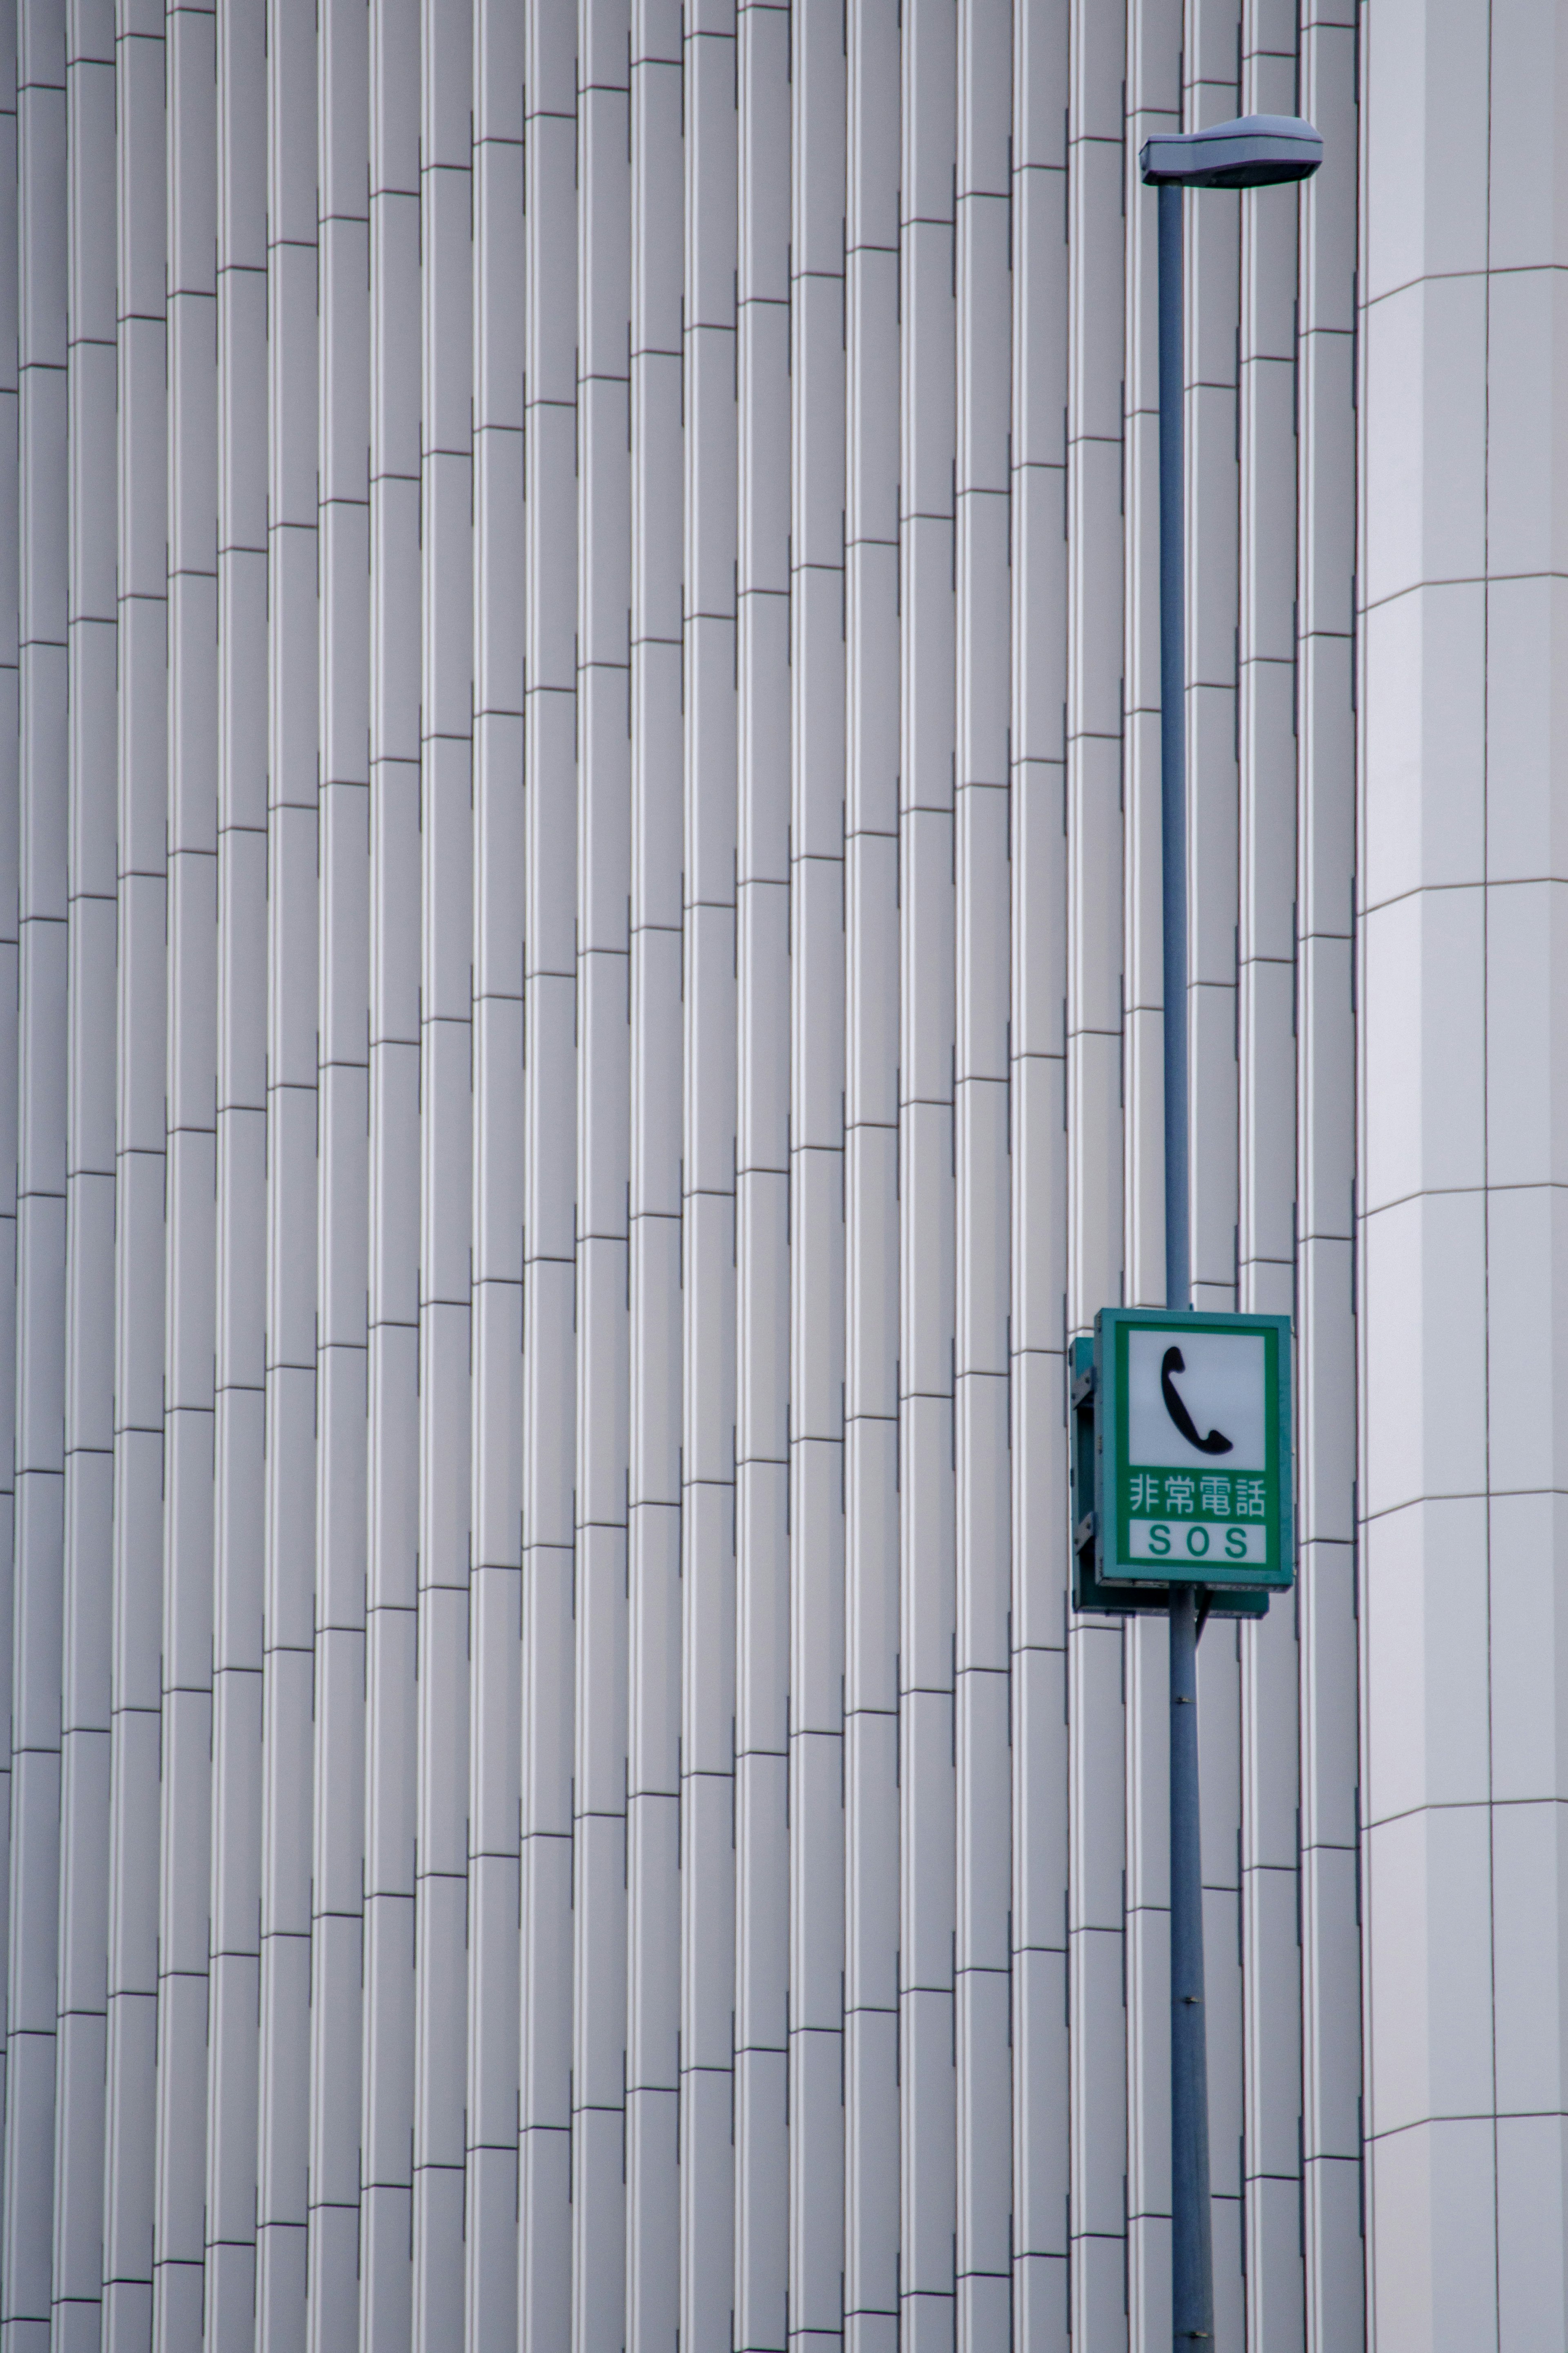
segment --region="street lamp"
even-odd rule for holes
[[[1164,1171],[1166,1308],[1191,1307],[1185,777],[1183,440],[1182,190],[1248,188],[1307,179],[1322,161],[1321,135],[1300,118],[1252,115],[1193,132],[1155,134],[1140,153],[1142,178],[1158,188],[1158,319]],[[1175,2353],[1214,2339],[1196,1692],[1196,1644],[1201,1620],[1196,1586],[1173,1582],[1170,1588],[1170,1807],[1173,2321]]]

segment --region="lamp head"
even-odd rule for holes
[[[1158,133],[1149,139],[1140,153],[1141,169],[1145,183],[1204,188],[1240,189],[1304,180],[1319,170],[1322,156],[1322,136],[1308,122],[1299,118],[1253,114],[1191,133]]]

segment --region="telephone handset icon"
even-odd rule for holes
[[[1184,1360],[1180,1347],[1173,1345],[1164,1352],[1161,1370],[1161,1386],[1163,1399],[1171,1419],[1188,1443],[1204,1454],[1219,1455],[1233,1450],[1233,1441],[1217,1430],[1211,1430],[1206,1438],[1200,1436],[1185,1404],[1174,1387],[1173,1375],[1185,1370]]]

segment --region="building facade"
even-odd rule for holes
[[[1568,2339],[1568,1395],[1554,1377],[1568,1289],[1568,17],[1546,0],[5,0],[0,31],[0,1369],[4,1906],[0,2353],[1162,2353],[1170,2340],[1164,1627],[1070,1608],[1067,1358],[1100,1305],[1163,1300],[1153,203],[1135,163],[1149,132],[1255,111],[1308,114],[1326,159],[1307,186],[1188,198],[1184,290],[1194,1299],[1295,1317],[1299,1583],[1258,1624],[1212,1621],[1199,1654],[1217,2353],[1552,2353]]]

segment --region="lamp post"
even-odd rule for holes
[[[1250,116],[1191,133],[1154,135],[1139,157],[1144,181],[1157,188],[1163,943],[1166,1306],[1184,1311],[1191,1307],[1184,682],[1183,399],[1182,194],[1184,187],[1240,189],[1306,179],[1321,163],[1321,137],[1299,118]],[[1170,1587],[1170,1831],[1173,2326],[1175,2353],[1212,2342],[1214,2333],[1196,1693],[1196,1645],[1202,1615],[1196,1586]]]

